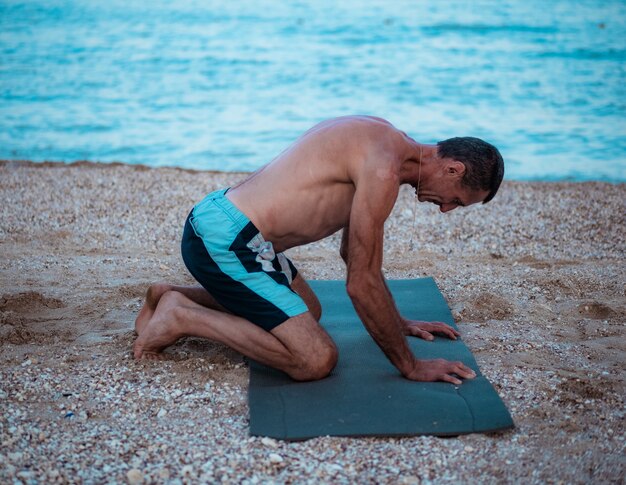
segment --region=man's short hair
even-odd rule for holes
[[[473,190],[485,190],[490,192],[483,203],[487,203],[495,196],[502,181],[504,173],[504,164],[502,156],[496,147],[478,138],[470,137],[455,137],[437,143],[439,158],[450,158],[465,164],[465,172],[462,183]]]

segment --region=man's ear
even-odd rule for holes
[[[446,174],[454,177],[461,178],[464,176],[466,169],[463,163],[456,160],[452,160],[446,164]]]

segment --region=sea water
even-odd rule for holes
[[[152,165],[224,170],[252,170],[269,161],[313,124],[330,117],[360,113],[384,117],[422,143],[431,143],[453,136],[479,136],[499,146],[506,160],[508,179],[626,181],[626,3],[622,0],[458,0],[420,1],[398,0],[223,1],[109,0],[0,0],[0,159],[119,161]]]

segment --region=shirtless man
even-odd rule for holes
[[[314,380],[326,377],[336,365],[338,353],[333,341],[319,323],[322,309],[317,297],[283,252],[293,247],[317,241],[343,229],[340,253],[347,266],[347,291],[364,326],[394,366],[407,379],[419,381],[446,381],[457,385],[476,374],[464,364],[441,359],[419,360],[412,354],[405,337],[409,335],[431,340],[436,332],[455,340],[457,331],[441,322],[411,321],[400,316],[382,274],[383,246],[383,225],[392,210],[402,183],[414,187],[419,201],[436,203],[444,213],[459,207],[492,200],[503,178],[503,160],[496,148],[476,138],[456,138],[433,145],[421,145],[383,119],[363,116],[352,116],[328,120],[313,127],[275,159],[232,188],[214,192],[194,207],[186,223],[182,244],[183,260],[202,287],[186,287],[163,284],[152,285],[136,321],[137,340],[134,345],[134,358],[158,359],[161,351],[184,336],[197,336],[221,342],[250,358],[283,371],[296,380]]]

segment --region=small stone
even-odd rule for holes
[[[192,465],[186,465],[182,467],[181,471],[181,475],[184,477],[188,477],[192,475],[193,473],[193,469]]]
[[[132,485],[142,483],[144,478],[143,473],[139,470],[135,468],[134,468],[130,470],[126,474],[128,482]]]
[[[15,462],[20,461],[23,455],[21,452],[14,452],[12,453],[8,453],[8,457],[10,461]]]
[[[158,474],[159,478],[163,479],[164,480],[169,480],[170,476],[170,473],[168,469],[164,468],[160,470],[159,470]]]
[[[335,474],[341,472],[343,472],[343,468],[341,465],[337,464],[327,464],[326,467],[327,471],[331,474]]]
[[[401,481],[402,485],[420,485],[421,481],[419,477],[415,476],[409,476],[407,477],[403,477]]]
[[[34,472],[26,470],[23,470],[18,473],[17,472],[17,477],[26,482],[27,482],[33,478],[34,478]]]
[[[261,443],[266,446],[273,448],[277,448],[278,447],[278,443],[273,439],[268,437],[264,437],[261,439]]]
[[[167,414],[167,410],[163,408],[160,408],[157,414],[157,418],[162,418],[166,416]]]
[[[282,463],[283,461],[283,459],[281,455],[275,453],[271,453],[269,456],[269,461],[274,464]]]

